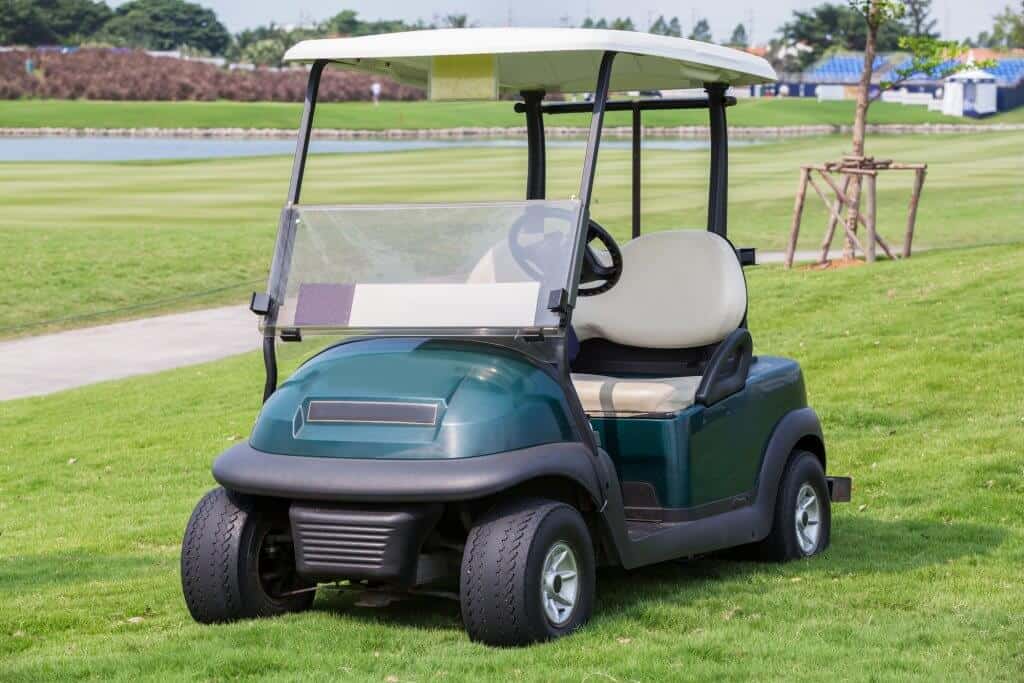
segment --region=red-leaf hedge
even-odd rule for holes
[[[305,69],[233,71],[201,62],[151,56],[142,51],[117,51],[101,49],[83,49],[67,54],[50,51],[17,51],[0,52],[0,99],[40,98],[114,100],[217,100],[294,102],[303,100],[307,77]],[[376,80],[382,84],[381,99],[414,100],[424,97],[422,90],[399,85],[390,80],[356,72],[327,69],[320,84],[320,100],[325,101],[370,100],[371,84]],[[35,74],[26,74],[25,63],[29,57],[35,63]]]

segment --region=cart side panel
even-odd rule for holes
[[[806,395],[802,375],[798,363],[784,358],[762,357],[751,367],[746,389],[708,408],[693,406],[673,415],[657,417],[593,417],[591,421],[616,467],[628,508],[656,508],[678,511],[684,518],[682,511],[746,495],[754,492],[768,442],[774,428],[786,413],[806,406]]]

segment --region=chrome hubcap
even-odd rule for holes
[[[812,554],[818,546],[821,530],[821,505],[816,490],[808,483],[804,483],[798,491],[795,518],[796,536],[802,552],[806,555]]]
[[[576,557],[571,547],[563,541],[558,541],[548,550],[543,564],[541,590],[542,605],[549,621],[556,626],[560,626],[568,622],[574,610],[579,594],[578,566]]]

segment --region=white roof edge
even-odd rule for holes
[[[551,68],[544,76],[549,78],[564,64],[570,64],[573,74],[560,74],[567,83],[575,83],[582,77],[580,60],[572,57],[573,53],[601,53],[609,51],[636,56],[640,61],[635,65],[636,73],[647,72],[632,79],[647,82],[659,72],[665,75],[664,65],[654,65],[654,61],[673,61],[689,67],[689,78],[697,80],[703,75],[722,78],[724,82],[739,85],[776,81],[776,73],[765,59],[736,49],[684,39],[631,31],[554,28],[469,28],[422,30],[349,38],[321,39],[303,41],[288,50],[284,59],[291,62],[339,61],[371,71],[385,72],[378,60],[393,60],[422,69],[423,63],[436,56],[474,55],[491,54],[511,63],[528,56],[545,57]],[[661,87],[674,87],[676,83],[668,82]],[[595,68],[591,77],[597,79]]]
[[[971,80],[996,80],[996,76],[982,69],[973,68],[975,69],[967,70],[955,73],[947,77],[946,81]]]

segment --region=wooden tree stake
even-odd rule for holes
[[[807,186],[810,175],[810,168],[802,168],[801,174],[794,206],[794,210],[789,241],[785,257],[785,267],[788,269],[792,267],[799,234],[800,227],[805,200]]]
[[[902,253],[902,258],[910,258],[911,254],[911,249],[916,221],[916,217],[920,198],[926,174],[926,167],[915,169],[915,180],[908,211],[908,218]]]
[[[865,177],[864,181],[867,185],[866,199],[867,205],[867,215],[866,228],[868,233],[865,254],[865,258],[868,263],[873,263],[876,259],[876,247],[877,239],[876,220],[877,216],[876,185],[877,179],[875,175]]]
[[[822,177],[830,186],[839,198],[839,212],[833,212],[829,220],[825,237],[823,241],[821,255],[819,261],[821,264],[827,262],[837,223],[842,221],[845,227],[845,222],[841,217],[842,211],[847,201],[845,196],[849,186],[851,175],[844,176],[843,186],[842,191],[836,186],[832,179],[826,172],[819,170],[819,173]]]

